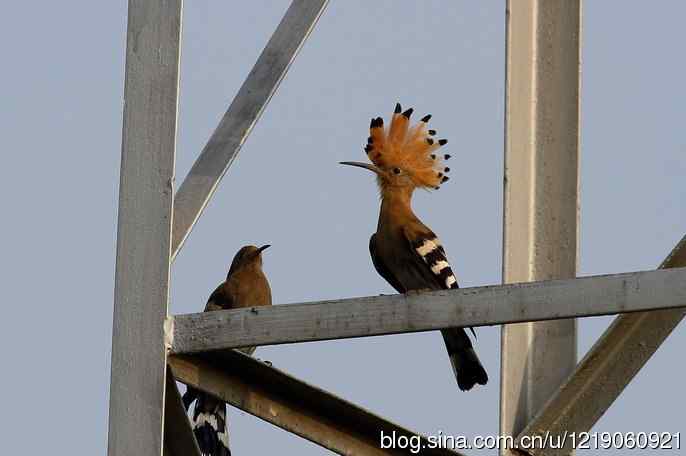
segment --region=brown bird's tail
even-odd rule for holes
[[[192,402],[196,401],[193,415],[192,426],[200,451],[203,456],[231,456],[228,439],[228,431],[226,423],[226,404],[207,394],[199,391],[189,386],[182,399],[185,408],[188,410]]]
[[[472,389],[475,384],[485,385],[488,381],[488,376],[477,355],[468,336],[464,330],[460,328],[453,328],[440,331],[443,336],[457,382],[459,387],[463,392]]]

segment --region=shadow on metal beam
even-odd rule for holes
[[[431,448],[427,439],[409,430],[386,420],[323,390],[301,381],[256,359],[233,350],[225,350],[205,354],[169,356],[169,364],[174,375],[177,380],[209,393],[248,413],[342,455],[404,455],[417,454],[428,456],[450,455],[455,456],[461,454],[449,450]],[[386,436],[395,433],[397,439],[401,436],[424,447],[418,454],[409,449],[380,449],[380,434],[382,430]]]

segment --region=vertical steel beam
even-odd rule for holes
[[[576,276],[578,243],[578,178],[581,0],[507,0],[506,113],[504,188],[503,283],[572,278]],[[502,434],[517,436],[573,370],[576,363],[576,320],[553,321],[505,325],[502,330],[500,427]]]
[[[162,456],[166,363],[166,354],[163,325],[167,314],[173,198],[173,188],[177,115],[182,0],[147,1],[143,0],[129,0],[121,161],[112,350],[108,445],[108,456],[153,455]]]

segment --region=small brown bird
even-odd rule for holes
[[[365,168],[376,174],[382,200],[377,230],[371,237],[369,247],[373,263],[379,274],[400,293],[429,289],[434,290],[459,288],[447,258],[445,251],[438,238],[412,211],[411,202],[414,190],[418,188],[435,189],[448,180],[446,174],[451,170],[443,164],[451,155],[439,154],[439,149],[447,143],[446,139],[433,140],[436,131],[428,128],[429,114],[410,127],[410,118],[413,108],[402,112],[401,106],[397,103],[390,127],[386,131],[382,117],[371,119],[370,132],[365,151],[373,164],[357,162],[340,162],[343,164]],[[486,385],[488,377],[475,352],[467,334],[461,327],[441,330],[460,390],[469,390],[476,384]]]
[[[272,301],[270,285],[262,269],[262,252],[270,246],[265,245],[260,248],[250,245],[241,248],[233,258],[226,280],[216,288],[209,298],[205,307],[205,311],[222,310],[272,305]],[[192,423],[195,436],[202,454],[210,456],[231,456],[228,439],[228,430],[226,422],[226,404],[209,395],[190,387],[183,396],[184,407],[188,410],[193,401],[197,400],[194,411]],[[256,347],[247,347],[239,350],[247,354],[252,354]]]

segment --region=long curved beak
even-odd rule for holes
[[[268,248],[272,246],[268,244],[267,244],[265,245],[264,245],[258,248],[258,252],[261,253]]]
[[[361,162],[346,161],[342,162],[339,162],[339,164],[353,166],[363,168],[373,172],[377,174],[380,174],[380,170],[375,166],[372,164]]]

